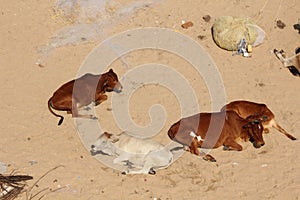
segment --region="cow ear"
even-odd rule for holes
[[[109,138],[113,135],[107,132],[102,133],[106,136],[105,137],[109,139]]]
[[[113,69],[111,69],[110,68],[109,73],[113,73]]]
[[[119,141],[119,139],[116,135],[112,135],[112,133],[109,139],[112,143],[115,143]]]

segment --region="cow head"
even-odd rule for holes
[[[243,128],[246,129],[247,129],[248,134],[250,139],[249,140],[254,144],[252,145],[256,148],[259,148],[265,144],[264,140],[263,139],[263,130],[264,130],[263,126],[261,122],[261,120],[251,118],[253,117],[251,116],[247,118],[248,122],[248,124],[244,125]]]
[[[121,92],[123,87],[122,86],[118,79],[118,77],[116,73],[111,69],[106,73],[102,75],[102,77],[104,80],[103,86],[102,87],[102,91],[106,92],[110,92],[114,91],[118,93],[120,93]]]
[[[109,155],[114,155],[113,149],[111,144],[117,142],[119,140],[115,135],[105,132],[104,133],[100,135],[96,142],[92,145],[91,144],[91,149],[90,151],[92,155],[94,155],[100,152]]]

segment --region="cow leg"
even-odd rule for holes
[[[120,154],[117,158],[116,157],[113,161],[114,164],[119,164],[123,162],[124,161],[128,160],[129,162],[130,156],[130,155],[126,153],[124,153]]]
[[[84,110],[87,111],[91,110],[91,108],[87,106],[84,106]]]
[[[183,145],[182,149],[185,151],[191,152],[190,151],[190,147],[186,145]],[[181,148],[180,146],[179,148]]]
[[[147,174],[155,175],[156,173],[155,169],[166,167],[173,161],[173,154],[168,150],[158,150],[160,151],[155,151],[149,152],[149,154],[145,157],[146,161],[144,165],[143,169],[149,173]]]
[[[123,175],[130,174],[149,174],[154,175],[157,173],[153,170],[152,172],[151,169],[147,170],[141,169],[143,170],[135,170],[137,171],[131,170],[123,171],[122,173]]]
[[[133,168],[134,164],[128,160],[124,160],[126,161],[123,161],[125,166],[127,166],[129,168]]]
[[[72,111],[69,112],[71,113],[73,118],[79,118],[77,117],[81,118],[96,119],[97,119],[95,116],[91,115],[83,115],[78,113],[78,109],[77,104],[75,100],[73,100],[72,105]]]
[[[121,173],[125,175],[126,174],[148,174],[155,175],[156,173],[152,167],[148,166],[145,165],[141,170],[133,170],[127,169],[129,170],[123,172]]]
[[[156,171],[152,168],[151,167],[148,171],[148,169],[144,169],[136,171],[129,171],[128,175],[129,174],[146,174],[155,175],[156,173]]]
[[[287,136],[288,138],[292,140],[296,140],[296,138],[285,131],[278,123],[274,121],[273,126],[273,127],[279,131]]]
[[[143,165],[141,170],[134,170],[136,171],[130,170],[129,169],[125,172],[122,173],[124,174],[148,174],[155,175],[156,173],[155,169],[160,169],[158,168],[166,167],[172,162],[173,158],[173,156],[171,152],[163,150],[159,151],[152,151],[147,154],[143,159],[145,161]]]
[[[153,167],[152,169],[153,163],[152,164],[151,160],[146,160],[146,161],[143,167],[141,168],[143,169],[137,170],[132,170],[132,167],[127,169],[127,170],[122,172],[122,174],[126,175],[127,174],[149,174],[147,173],[154,175],[156,173],[153,169]]]
[[[107,95],[100,93],[102,94],[98,94],[95,99],[96,99],[95,102],[95,106],[99,105],[100,104],[108,99]]]
[[[96,121],[97,117],[93,115],[86,115],[78,114],[78,112],[75,116],[72,111],[72,117],[75,118],[80,118],[95,119]]]
[[[224,145],[223,151],[224,150],[231,150],[240,151],[244,148],[234,140],[230,139],[228,139],[224,142],[223,146]]]
[[[216,162],[216,159],[212,156],[209,154],[207,154],[203,152],[199,152],[198,145],[198,141],[197,143],[196,139],[194,139],[189,147],[190,149],[190,151],[191,153],[201,157],[206,161]]]
[[[75,100],[73,100],[72,107],[72,111],[71,109],[70,114],[72,114],[72,117],[78,117],[79,113],[78,115],[78,110]]]
[[[196,139],[193,139],[193,140],[189,147],[190,147],[190,153],[194,154],[198,156],[200,155],[198,147],[198,143],[197,143]]]

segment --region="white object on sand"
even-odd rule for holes
[[[7,169],[7,167],[6,163],[4,163],[0,162],[0,174],[6,173]]]

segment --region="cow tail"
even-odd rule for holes
[[[58,123],[58,125],[61,125],[64,119],[64,117],[55,113],[54,112],[52,109],[52,96],[48,101],[48,108],[49,110],[54,116],[59,117],[60,117],[60,119]]]

